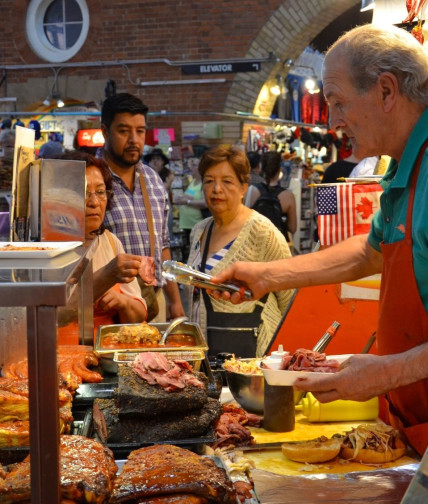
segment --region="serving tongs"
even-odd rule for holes
[[[162,276],[167,280],[186,285],[192,285],[201,288],[207,289],[208,288],[223,291],[227,291],[231,293],[238,292],[245,299],[252,299],[252,292],[248,290],[233,284],[218,284],[211,281],[212,276],[194,269],[191,267],[180,262],[171,260],[167,260],[162,263]]]

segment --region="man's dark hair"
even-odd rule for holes
[[[250,151],[246,153],[246,154],[250,164],[251,170],[253,170],[259,166],[261,160],[261,156],[258,152],[254,151]]]
[[[109,97],[103,102],[101,114],[101,123],[109,128],[117,114],[122,113],[129,113],[132,115],[142,114],[147,120],[148,107],[137,97],[128,93],[120,93]]]

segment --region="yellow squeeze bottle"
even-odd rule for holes
[[[378,417],[379,409],[379,402],[377,396],[365,402],[361,402],[346,400],[338,400],[327,403],[321,403],[309,392],[302,400],[302,413],[311,422],[349,421],[364,421],[373,420]]]

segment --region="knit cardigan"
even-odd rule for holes
[[[266,218],[253,210],[232,245],[223,258],[210,272],[215,275],[236,261],[267,262],[292,257],[288,245],[282,233]],[[268,293],[269,294],[261,314],[261,325],[257,343],[256,357],[260,357],[264,355],[270,344],[283,314],[292,300],[294,289]],[[188,264],[198,269],[199,265],[195,263],[198,251],[201,246],[201,238],[214,218],[210,217],[195,225],[190,236],[191,243]],[[237,305],[221,300],[211,299],[214,311],[236,313],[251,313],[259,301],[247,301]],[[206,310],[201,293],[199,314],[200,320],[194,322],[199,323],[206,337]],[[193,316],[193,287],[186,287],[185,295],[187,299],[186,305],[190,307],[190,320]]]

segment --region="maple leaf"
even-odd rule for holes
[[[356,204],[356,209],[359,214],[361,214],[361,217],[366,220],[367,219],[373,214],[373,202],[371,201],[366,197],[362,197],[359,204],[357,206]]]

